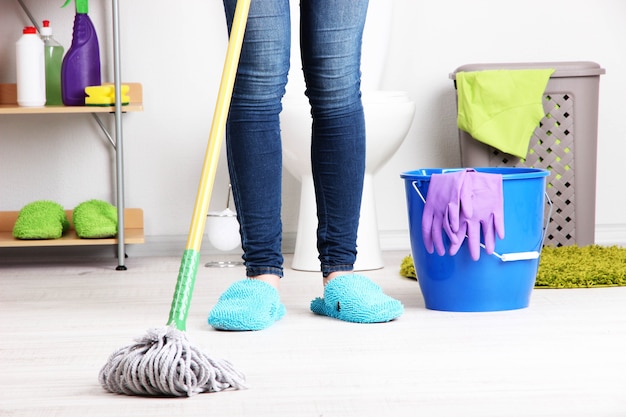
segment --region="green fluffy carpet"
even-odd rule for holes
[[[546,246],[542,250],[539,267],[536,279],[535,288],[586,288],[599,287],[626,286],[626,247],[591,245],[581,247],[574,245],[573,246],[551,247]],[[416,275],[412,257],[407,255],[402,261],[400,268],[400,275],[415,279]]]

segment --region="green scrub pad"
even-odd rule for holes
[[[55,202],[46,200],[40,200],[25,205],[20,211],[13,229],[13,236],[18,239],[26,240],[49,239],[56,239],[61,237],[65,231],[69,230],[69,223],[63,207],[59,204]]]
[[[73,212],[73,218],[74,228],[78,237],[83,238],[107,238],[117,236],[117,211],[116,207],[107,202],[100,200],[89,200],[78,205]]]

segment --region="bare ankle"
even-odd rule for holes
[[[336,272],[332,272],[327,276],[323,278],[323,285],[325,286],[333,279],[339,276],[344,275],[348,275],[353,273],[353,271],[334,271]]]
[[[270,274],[263,274],[261,275],[260,275],[248,277],[250,279],[258,280],[266,283],[272,285],[275,289],[279,290],[280,284],[280,277],[276,275]]]

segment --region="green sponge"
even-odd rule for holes
[[[74,228],[78,237],[83,238],[107,238],[117,236],[117,211],[115,207],[109,203],[101,200],[89,200],[78,205],[73,212],[73,218]]]
[[[63,207],[59,204],[55,202],[46,200],[40,200],[25,205],[20,211],[17,219],[13,228],[13,236],[18,239],[26,240],[49,239],[56,239],[61,237],[69,228],[69,222]]]

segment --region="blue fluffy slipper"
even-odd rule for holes
[[[404,308],[401,302],[384,294],[379,286],[364,276],[353,274],[336,277],[326,285],[324,292],[324,298],[316,298],[311,303],[311,310],[316,314],[327,316],[350,322],[361,323],[374,323],[387,322],[397,318],[403,313]]]
[[[272,286],[262,281],[251,279],[245,279],[234,283],[221,295],[217,303],[209,314],[208,323],[213,327],[220,330],[242,331],[261,330],[270,326],[285,315],[285,307],[280,301],[279,292]]]

